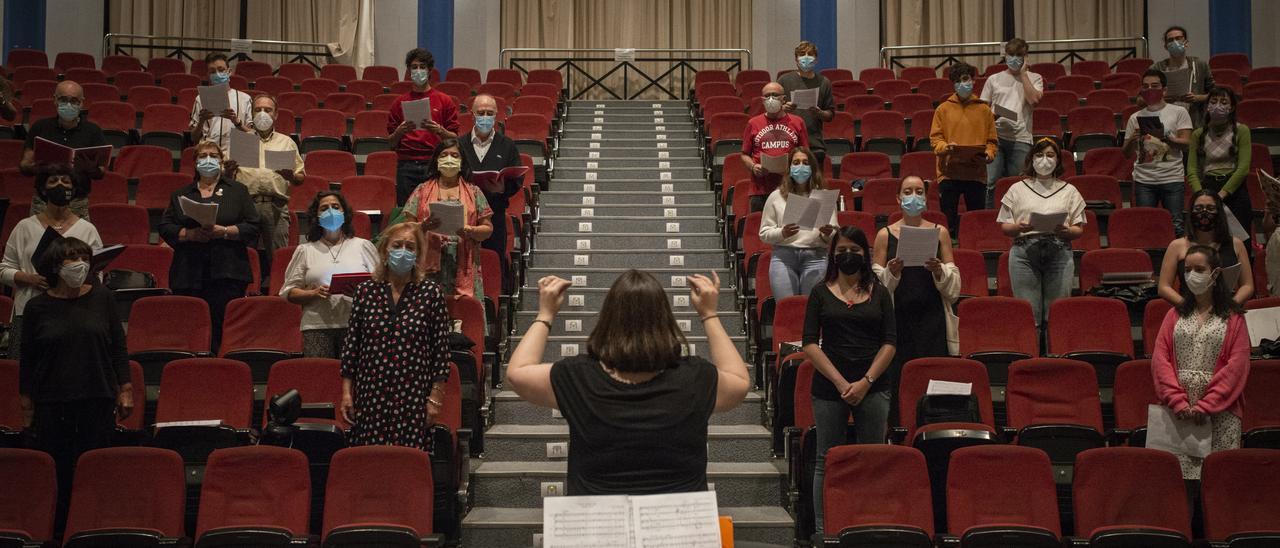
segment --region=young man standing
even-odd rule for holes
[[[1027,70],[1025,59],[1029,49],[1026,41],[1015,37],[1005,44],[1005,61],[1008,69],[988,78],[981,93],[981,99],[990,104],[995,114],[995,126],[998,137],[998,145],[995,160],[987,165],[986,208],[993,208],[996,182],[1002,177],[1018,175],[1023,173],[1026,157],[1032,145],[1033,132],[1032,127],[1033,109],[1043,95],[1044,84],[1041,76]],[[1012,112],[1014,116],[1009,116],[1005,111]]]
[[[807,130],[809,145],[815,157],[815,165],[823,166],[826,152],[822,135],[823,123],[834,119],[834,103],[829,79],[815,72],[817,53],[816,45],[808,41],[801,41],[794,50],[798,70],[782,75],[777,82],[782,85],[785,95],[783,111],[799,116],[804,122]],[[816,105],[807,108],[797,109],[792,97],[793,91],[818,89]]]
[[[387,127],[390,146],[397,152],[396,192],[398,205],[403,205],[413,190],[426,179],[429,164],[437,144],[445,138],[457,138],[458,124],[457,118],[458,107],[450,96],[431,87],[429,80],[430,71],[434,68],[433,56],[426,49],[416,48],[406,53],[405,64],[414,85],[413,89],[397,98],[389,109]],[[421,124],[417,120],[405,120],[402,103],[425,99],[430,101],[430,119]]]
[[[1151,68],[1166,72],[1166,83],[1168,79],[1168,73],[1188,70],[1187,79],[1190,89],[1176,97],[1169,97],[1173,104],[1187,109],[1194,126],[1199,127],[1202,123],[1204,106],[1208,91],[1215,86],[1211,70],[1206,61],[1187,54],[1189,43],[1186,30],[1179,26],[1170,26],[1164,34],[1164,43],[1170,57],[1153,64]]]
[[[972,96],[976,67],[963,63],[957,63],[951,67],[950,76],[956,92],[937,107],[931,124],[930,142],[937,159],[938,176],[942,210],[948,219],[948,227],[953,235],[959,232],[959,199],[963,194],[967,210],[973,211],[985,208],[987,192],[985,166],[996,158],[998,140],[992,112],[987,103]],[[981,152],[974,151],[981,146]]]
[[[1183,161],[1184,151],[1189,143],[1193,125],[1186,108],[1165,102],[1166,77],[1164,72],[1153,68],[1143,74],[1140,92],[1140,103],[1146,107],[1132,114],[1126,123],[1123,150],[1127,157],[1136,159],[1133,168],[1135,205],[1139,207],[1156,207],[1161,204],[1172,214],[1176,236],[1183,236],[1183,219],[1185,172]]]

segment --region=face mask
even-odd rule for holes
[[[1215,121],[1221,121],[1226,119],[1230,113],[1230,106],[1219,103],[1211,103],[1206,106],[1206,110]]]
[[[227,84],[230,79],[230,73],[227,71],[217,71],[209,76],[209,80],[211,85],[218,85]]]
[[[902,210],[907,215],[914,216],[918,216],[925,210],[926,204],[925,196],[916,194],[909,194],[911,195],[902,196],[900,200]]]
[[[802,184],[806,184],[809,180],[811,176],[811,167],[807,165],[791,165],[789,174],[791,178],[795,183]]]
[[[221,162],[219,159],[209,157],[201,158],[196,161],[196,171],[203,177],[209,178],[217,176],[221,170]]]
[[[1192,271],[1184,273],[1184,280],[1188,289],[1196,296],[1202,295],[1212,288],[1214,281],[1213,273],[1209,272],[1203,272]]]
[[[968,98],[972,93],[974,86],[972,80],[967,82],[958,82],[954,84],[954,89],[957,96],[962,99]]]
[[[1175,40],[1166,44],[1167,51],[1173,56],[1181,56],[1185,54],[1186,50],[1186,46],[1184,42],[1179,40]]]
[[[335,208],[331,208],[321,212],[318,216],[318,221],[321,227],[330,232],[336,232],[341,229],[345,220],[343,211]]]
[[[1197,230],[1203,232],[1208,232],[1214,230],[1216,223],[1218,213],[1205,210],[1192,210],[1191,217],[1193,222]]]
[[[83,285],[87,277],[89,269],[89,263],[82,261],[79,261],[64,265],[59,269],[59,276],[67,287],[78,288]]]
[[[254,115],[253,122],[254,128],[261,131],[268,131],[272,129],[274,124],[274,121],[270,114],[264,111],[260,111]]]
[[[840,272],[846,275],[852,275],[860,273],[865,267],[865,262],[861,254],[846,251],[835,254],[834,259],[835,266],[839,269]]]
[[[812,71],[816,63],[816,58],[813,56],[805,55],[797,58],[797,64],[801,71],[807,72]]]
[[[1057,166],[1057,162],[1056,159],[1041,155],[1038,155],[1034,157],[1032,165],[1035,172],[1042,177],[1049,177],[1054,171]]]
[[[69,122],[78,118],[80,114],[80,106],[70,103],[59,103],[57,106],[57,113],[60,119],[65,122]]]
[[[73,197],[74,191],[72,187],[61,185],[56,185],[51,188],[47,188],[44,193],[44,197],[46,202],[53,205],[63,207],[67,206],[71,201]]]
[[[452,177],[458,174],[461,168],[461,159],[456,157],[448,156],[441,156],[437,161],[438,168],[441,174]]]
[[[1015,71],[1015,72],[1021,69],[1024,65],[1024,58],[1021,56],[1007,55],[1005,61],[1006,59],[1006,64],[1010,70]]]
[[[477,130],[484,134],[488,134],[492,131],[495,124],[495,116],[476,116],[474,119],[474,125]]]
[[[782,110],[782,101],[777,98],[766,98],[763,102],[765,109],[768,114],[776,114]]]
[[[387,265],[396,274],[403,275],[412,271],[416,263],[417,258],[416,253],[404,248],[390,250]]]
[[[1139,94],[1145,104],[1149,107],[1154,106],[1162,102],[1164,97],[1164,89],[1142,89]]]
[[[428,82],[429,76],[429,71],[425,69],[415,69],[410,71],[410,76],[413,82],[418,86],[424,86]]]

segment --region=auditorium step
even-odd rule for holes
[[[540,208],[588,205],[599,206],[625,206],[629,207],[640,206],[664,207],[715,206],[716,196],[703,190],[659,193],[641,193],[606,190],[598,190],[589,196],[579,193],[547,191],[539,195]]]
[[[496,415],[495,423],[514,425],[562,425],[566,422],[557,411],[534,405],[524,401],[513,392],[504,390],[496,393],[493,398]],[[710,425],[759,424],[763,416],[763,393],[753,391],[748,393],[743,403],[730,411],[713,414]]]
[[[562,310],[566,311],[585,310],[599,311],[608,290],[607,287],[586,288],[575,288],[570,290],[570,296]],[[520,308],[525,311],[538,311],[538,291],[536,287],[523,287],[521,291]],[[664,288],[671,300],[673,309],[677,310],[691,306],[688,301],[688,290],[684,288]],[[736,296],[732,291],[722,291],[719,296],[718,310],[731,310],[735,306]],[[576,300],[571,298],[576,295],[581,295],[583,299],[583,305],[576,305]],[[530,286],[536,284],[537,278],[530,278]]]
[[[654,181],[651,177],[629,179],[597,180],[556,178],[556,189],[578,194],[579,196],[592,194],[598,191],[653,192],[658,196],[657,192],[670,193],[676,192],[707,191],[708,185],[706,179],[696,178],[676,179],[658,182]]]
[[[566,477],[567,461],[547,462],[484,462],[475,470],[473,478],[477,479],[474,497],[476,506],[537,507],[541,505],[543,484],[557,484],[556,493],[562,495]],[[707,467],[707,485],[716,491],[718,503],[721,507],[776,505],[783,504],[779,499],[785,476],[774,464],[761,462],[732,463],[724,462],[710,462]]]
[[[726,259],[723,251],[716,249],[669,250],[665,249],[638,249],[634,250],[606,250],[594,251],[588,256],[574,250],[542,250],[532,259],[529,266],[546,268],[573,268],[579,266],[592,266],[606,268],[624,268],[634,266],[638,263],[680,265],[690,269],[712,269],[725,267]],[[589,256],[589,260],[580,258]]]
[[[590,334],[597,324],[600,312],[592,310],[562,310],[555,319],[551,332],[552,337]],[[673,311],[678,326],[686,336],[702,337],[706,334],[696,311],[686,308]],[[735,311],[729,309],[719,311],[724,328],[730,335],[742,333],[745,328],[742,319]],[[537,311],[521,311],[516,314],[517,325],[527,325],[537,316]]]
[[[473,546],[514,548],[534,546],[533,541],[535,534],[540,537],[542,529],[542,508],[475,507],[463,521],[463,544],[469,547]],[[749,541],[779,546],[791,546],[793,520],[783,508],[771,505],[751,507],[719,507],[719,513],[733,519],[735,541]]]
[[[486,446],[485,461],[547,461],[556,459],[548,457],[548,451],[555,451],[555,447],[548,448],[548,443],[568,442],[569,434],[567,425],[530,425],[496,424],[486,431]],[[708,458],[710,462],[772,462],[759,456],[769,454],[771,447],[771,432],[760,424],[737,424],[733,425],[713,425],[708,427]]]

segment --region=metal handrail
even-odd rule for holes
[[[625,48],[639,53],[733,53],[746,55],[748,68],[752,68],[752,55],[751,50],[743,48]],[[504,48],[500,49],[499,66],[506,65],[506,57],[508,53],[563,53],[567,52],[578,53],[615,53],[619,48],[531,48],[522,47],[518,48]]]
[[[881,67],[891,68],[891,57],[890,52],[895,51],[918,49],[943,48],[953,48],[999,47],[1004,45],[1005,41],[990,41],[988,42],[976,42],[945,44],[932,44],[885,46],[880,47]],[[1138,42],[1142,43],[1142,52],[1144,56],[1149,54],[1148,39],[1144,36],[1136,36],[1134,37],[1081,38],[1071,39],[1027,40],[1029,45],[1045,44],[1062,45],[1083,43]],[[935,57],[945,57],[952,54],[940,53]],[[1044,53],[1058,52],[1056,50]]]
[[[327,43],[304,42],[260,39],[238,39],[172,36],[162,36],[121,33],[109,33],[103,36],[101,56],[111,55],[114,48],[122,48],[173,49],[166,57],[188,56],[184,50],[203,51],[220,51],[229,52],[236,46],[247,43],[253,46],[261,45],[278,47],[278,50],[250,48],[250,52],[271,55],[296,55],[292,61],[302,60],[315,65],[307,56],[324,56],[329,63],[334,60],[333,52]],[[134,39],[155,41],[186,42],[203,42],[203,46],[124,44],[116,43],[122,39]],[[296,51],[287,48],[306,48],[312,51]],[[237,58],[249,58],[242,53],[238,53]],[[226,46],[215,48],[211,45]]]

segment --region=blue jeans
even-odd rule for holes
[[[1141,183],[1134,184],[1134,199],[1136,207],[1157,207],[1162,203],[1164,208],[1171,213],[1176,236],[1180,237],[1184,234],[1183,223],[1183,213],[1185,186],[1183,181],[1149,184]]]
[[[998,143],[996,159],[987,165],[987,183],[986,206],[989,210],[998,206],[994,203],[996,183],[1002,177],[1013,176],[1021,174],[1025,166],[1025,160],[1031,148],[1031,144],[1022,142],[1000,139]]]
[[[396,177],[396,184],[397,206],[403,206],[417,186],[426,181],[429,161],[407,161],[403,160],[397,162]]]
[[[773,248],[769,269],[769,281],[772,292],[776,300],[795,295],[808,296],[813,288],[822,281],[826,268],[826,251],[819,248],[802,248],[779,245]]]
[[[1044,325],[1051,303],[1057,299],[1070,296],[1073,281],[1075,277],[1073,255],[1069,246],[1065,246],[1055,253],[1049,254],[1042,264],[1035,264],[1029,259],[1027,251],[1030,244],[1011,246],[1009,261],[1009,274],[1014,297],[1029,301],[1031,305],[1036,325],[1039,329]]]
[[[857,407],[851,407],[843,401],[834,401],[816,398],[812,399],[813,416],[816,428],[816,458],[813,489],[815,525],[816,532],[822,533],[824,529],[823,483],[825,476],[825,457],[830,448],[846,443],[846,432],[849,415],[853,413],[856,444],[885,444],[888,429],[887,420],[890,408],[891,394],[890,390],[874,390],[867,394]]]

